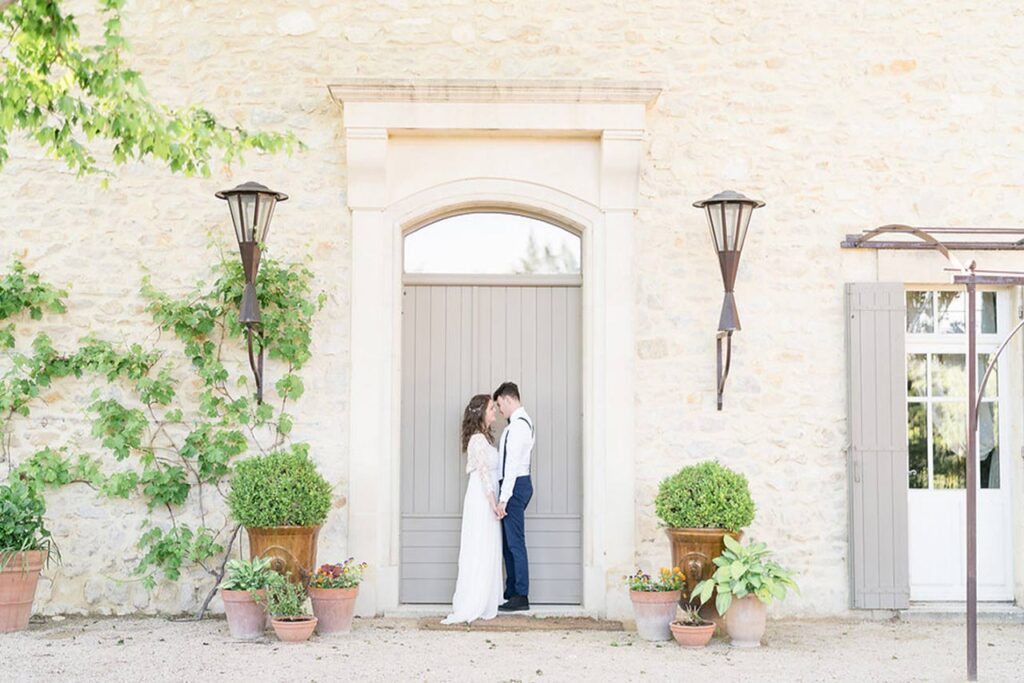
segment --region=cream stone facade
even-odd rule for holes
[[[516,2],[446,1],[222,3],[151,0],[130,3],[124,15],[133,61],[155,96],[176,106],[197,102],[244,126],[294,130],[308,148],[290,157],[251,155],[242,167],[217,167],[209,179],[176,178],[155,164],[127,166],[102,190],[97,179],[76,179],[27,143],[18,143],[0,176],[9,201],[0,221],[0,247],[57,284],[70,284],[69,314],[20,325],[26,333],[45,330],[66,347],[90,331],[112,339],[138,340],[153,331],[137,289],[146,271],[163,288],[180,293],[207,272],[218,248],[233,249],[228,215],[213,192],[251,178],[291,195],[276,211],[269,250],[276,258],[308,260],[329,300],[317,319],[305,394],[295,407],[295,438],[306,441],[337,494],[321,538],[321,559],[356,556],[372,564],[358,608],[365,615],[397,609],[398,326],[401,235],[432,217],[473,208],[500,208],[554,220],[579,232],[584,248],[584,599],[580,609],[599,616],[627,617],[628,599],[619,579],[637,563],[647,568],[668,564],[669,548],[652,507],[659,480],[686,464],[713,457],[747,475],[758,510],[748,535],[767,542],[794,572],[802,591],[773,608],[779,614],[838,614],[850,609],[844,284],[851,282],[949,283],[946,265],[937,254],[842,251],[843,236],[883,224],[1021,226],[1024,99],[1018,74],[1024,62],[1024,16],[1011,5],[781,2]],[[199,572],[149,593],[131,577],[142,510],[73,486],[49,496],[49,514],[65,563],[47,572],[35,604],[44,613],[176,612],[196,608],[208,588]],[[728,187],[768,203],[754,214],[736,285],[741,320],[723,412],[715,411],[714,333],[721,300],[721,281],[703,215],[690,204]],[[90,389],[86,381],[65,381],[15,431],[16,454],[50,444],[92,445],[83,411]],[[1005,368],[1011,436],[1002,453],[1012,460],[1014,598],[1024,599],[1022,347],[1018,341]],[[982,267],[1022,267],[1019,254],[977,253]],[[77,0],[70,5],[88,24],[94,4]],[[1014,316],[1024,299],[1009,291]]]

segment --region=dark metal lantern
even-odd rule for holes
[[[734,287],[740,259],[753,210],[765,206],[764,202],[750,198],[731,190],[725,190],[708,199],[696,202],[692,205],[705,211],[714,246],[718,255],[725,293],[718,327],[717,342],[718,365],[717,408],[722,409],[724,384],[728,374],[731,361],[731,337],[733,332],[741,329],[734,293]],[[722,356],[722,339],[726,339],[726,353],[724,363]]]
[[[230,212],[243,266],[245,282],[239,320],[246,328],[249,359],[256,381],[256,395],[258,404],[262,402],[263,371],[263,355],[262,332],[259,328],[261,317],[255,285],[260,263],[261,250],[267,238],[276,203],[288,200],[288,195],[270,189],[259,183],[249,181],[228,190],[217,192],[215,196],[228,202]],[[254,336],[258,336],[258,353],[254,353]]]

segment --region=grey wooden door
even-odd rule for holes
[[[905,349],[905,289],[901,283],[855,283],[846,285],[847,338],[849,369],[848,425],[850,444],[848,467],[850,524],[849,531],[851,602],[855,608],[903,609],[909,606],[908,513],[908,460]]]
[[[472,394],[491,393],[504,380],[518,383],[524,406],[534,420],[537,437],[531,467],[535,493],[526,513],[526,533],[531,575],[531,603],[580,604],[582,596],[581,496],[581,302],[579,286],[406,285],[403,291],[403,332],[400,563],[400,600],[404,603],[450,604],[456,581],[462,504],[467,482],[464,456],[460,453],[459,432],[462,411]],[[500,418],[494,432],[498,436],[505,423]]]

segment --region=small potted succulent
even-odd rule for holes
[[[271,568],[271,559],[258,557],[250,561],[235,559],[227,562],[225,576],[220,585],[220,595],[223,602],[229,630],[232,637],[237,639],[248,640],[261,637],[265,629],[267,620],[266,601],[266,590],[276,575]]]
[[[710,642],[716,627],[714,623],[701,618],[699,605],[687,603],[683,605],[683,617],[671,623],[671,632],[677,643],[685,647],[704,647]]]
[[[661,641],[673,639],[669,624],[674,620],[682,589],[685,584],[685,576],[677,567],[672,569],[662,568],[656,580],[639,569],[633,575],[625,577],[625,581],[629,588],[638,633],[642,639],[652,641]]]
[[[366,563],[355,563],[353,557],[340,564],[322,564],[310,579],[308,590],[314,615],[318,618],[317,631],[322,635],[340,633],[350,633],[355,602],[357,597],[359,584],[367,567]]]
[[[288,642],[304,642],[311,636],[317,625],[317,618],[310,615],[306,608],[307,592],[301,582],[295,582],[275,573],[267,590],[266,595],[267,610],[270,614],[273,628],[280,641]]]
[[[725,617],[725,627],[734,647],[759,647],[766,628],[767,605],[777,599],[784,599],[788,588],[799,589],[788,572],[770,558],[771,554],[764,543],[752,543],[744,545],[730,537],[725,536],[725,552],[713,562],[718,568],[713,575],[696,586],[692,594],[706,604],[714,594],[717,613]]]
[[[45,502],[36,490],[16,477],[10,483],[0,487],[0,633],[27,630],[40,572],[52,557],[59,560],[59,554],[50,533],[44,526]]]

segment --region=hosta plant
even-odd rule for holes
[[[733,600],[753,595],[766,605],[777,599],[784,599],[789,588],[799,591],[789,572],[773,561],[765,544],[752,542],[745,546],[727,535],[724,539],[726,549],[721,556],[712,560],[717,567],[711,578],[700,582],[695,587],[693,593],[705,605],[715,593],[715,606],[718,613],[724,616]]]
[[[271,568],[271,558],[258,557],[250,561],[235,559],[226,562],[226,576],[219,586],[225,590],[252,591],[268,588],[276,574]]]
[[[49,532],[44,525],[45,502],[36,489],[15,478],[7,484],[0,486],[0,569],[6,566],[16,554],[25,551],[45,551],[48,560],[52,555],[59,559],[56,547]]]

